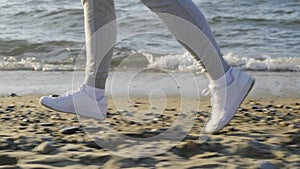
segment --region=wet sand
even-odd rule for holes
[[[161,89],[165,92],[167,96],[180,96],[183,94],[189,96],[194,96],[195,88],[198,88],[200,92],[208,86],[208,80],[204,74],[195,75],[195,74],[187,72],[176,73],[164,72],[157,72],[153,73],[149,69],[150,73],[144,72],[129,71],[121,72],[111,72],[108,78],[106,93],[109,96],[117,94],[118,96],[122,96],[126,95],[127,90],[124,91],[124,84],[129,84],[128,88],[134,96],[147,97],[149,93],[146,89],[150,89],[150,91],[159,87]],[[84,72],[78,71],[76,72],[68,71],[0,71],[1,80],[0,87],[0,96],[4,96],[8,94],[15,93],[19,95],[37,95],[62,94],[71,89],[76,89],[84,80]],[[256,98],[271,98],[275,97],[292,98],[300,99],[300,72],[257,72],[249,71],[248,73],[256,79],[255,86],[248,96]],[[179,91],[178,86],[179,84],[184,91]]]
[[[149,111],[149,104],[147,98],[136,98],[132,100],[132,105],[139,110],[134,114],[124,110],[116,110],[110,98],[108,116],[103,122],[95,124],[100,128],[95,135],[99,137],[96,141],[90,129],[82,123],[83,119],[78,120],[77,116],[49,110],[39,105],[38,100],[39,96],[34,95],[16,96],[12,95],[0,97],[0,169],[5,168],[103,168],[111,169],[116,168],[148,168],[180,168],[184,169],[211,168],[300,168],[300,106],[299,99],[289,98],[265,98],[261,99],[249,98],[243,103],[232,122],[217,134],[209,136],[209,139],[204,142],[199,142],[199,137],[204,123],[209,114],[209,99],[200,100],[199,110],[191,112],[194,124],[189,132],[180,134],[184,136],[180,142],[167,138],[142,144],[143,140],[164,134],[168,129],[173,127],[178,128],[174,132],[181,132],[175,121],[180,117],[180,99],[175,97],[169,98],[167,104],[162,113],[158,113]],[[104,128],[104,123],[109,124],[117,134],[99,130]],[[143,121],[138,121],[135,115],[143,115]],[[93,141],[100,142],[107,143],[98,145]],[[155,152],[156,155],[150,156],[151,152]],[[127,139],[136,138],[142,141]],[[125,136],[127,140],[123,141]]]

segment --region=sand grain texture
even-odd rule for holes
[[[275,98],[269,99],[249,99],[244,102],[232,122],[218,134],[212,136],[205,143],[200,143],[198,139],[202,126],[209,114],[209,100],[201,100],[199,111],[193,112],[196,117],[192,129],[183,140],[169,149],[155,156],[139,158],[133,158],[129,155],[135,152],[142,154],[153,151],[163,147],[167,147],[173,143],[172,139],[158,141],[151,144],[140,144],[120,138],[116,134],[103,131],[106,127],[94,125],[93,131],[103,133],[97,141],[102,141],[118,146],[114,148],[115,153],[108,151],[102,146],[95,143],[87,134],[75,115],[64,114],[44,108],[38,104],[38,96],[9,96],[0,98],[0,168],[86,168],[90,169],[97,168],[137,168],[141,169],[158,168],[180,168],[184,169],[211,168],[300,168],[300,105],[296,99]],[[140,110],[139,114],[125,111],[118,111],[112,106],[113,102],[109,99],[109,110],[108,117],[105,121],[118,132],[129,137],[142,139],[154,137],[169,129],[179,116],[180,98],[170,98],[163,113],[149,112],[149,104],[145,98],[137,98],[132,100],[134,106]],[[116,153],[129,154],[125,157],[119,157]],[[176,131],[180,132],[182,126],[177,126]],[[138,121],[135,119],[143,119]]]

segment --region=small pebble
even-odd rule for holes
[[[17,107],[14,105],[10,105],[6,107],[8,108],[6,109],[13,109]]]
[[[152,121],[155,123],[159,121],[159,118],[154,118]]]
[[[158,132],[158,129],[151,129],[150,132]]]
[[[131,125],[136,124],[136,122],[131,120],[132,121],[130,121],[127,123]]]
[[[56,150],[56,149],[52,143],[48,142],[44,142],[42,143],[36,147],[35,147],[33,151],[37,152],[41,154],[49,154],[55,150]]]
[[[71,127],[66,127],[60,130],[62,134],[73,134],[77,132],[77,131],[81,131],[79,127],[73,126],[69,126]]]
[[[14,93],[12,93],[8,96],[13,97],[17,97],[18,95]]]
[[[0,154],[0,165],[13,165],[17,164],[18,160],[16,157],[12,157],[8,155],[4,154]]]
[[[277,169],[277,167],[273,164],[269,162],[261,161],[262,162],[257,162],[256,166],[257,168],[258,169]]]
[[[279,125],[283,127],[290,125],[286,122],[279,122]]]
[[[26,118],[21,121],[25,122],[29,122],[30,120]]]
[[[53,126],[53,123],[40,123],[40,126],[49,127]]]
[[[43,141],[51,141],[53,138],[54,137],[46,136],[42,136],[39,138]]]
[[[294,129],[300,127],[296,124],[291,124],[287,127],[292,128]]]
[[[11,120],[11,117],[9,116],[4,116],[6,117],[1,117],[2,120],[8,120],[6,121]]]
[[[256,105],[254,105],[253,104],[252,109],[256,109],[254,110],[259,109],[260,109],[260,107]]]

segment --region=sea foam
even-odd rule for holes
[[[231,52],[224,55],[225,60],[231,65],[235,67],[238,67],[245,70],[258,71],[287,71],[300,72],[300,58],[288,57],[283,57],[277,58],[268,56],[248,57],[239,57]],[[148,65],[149,68],[163,69],[176,71],[176,70],[181,72],[184,71],[194,71],[203,70],[203,67],[187,52],[181,55],[169,55],[157,57],[153,57],[151,54],[145,53],[144,54],[148,60],[149,64]]]
[[[225,60],[231,65],[235,67],[238,67],[244,70],[257,71],[273,71],[271,72],[281,71],[300,72],[300,58],[290,57],[275,57],[267,56],[247,57],[242,57],[234,54],[231,52],[224,55]],[[42,60],[38,59],[34,57],[21,58],[11,57],[13,56],[0,59],[0,70],[21,70],[44,71],[63,71],[84,70],[84,61],[81,66],[75,65],[76,61],[76,58],[72,58],[66,59],[59,61],[46,62]],[[156,56],[149,53],[143,52],[139,52],[139,54],[134,57],[146,57],[145,61],[146,68],[155,69],[162,69],[168,71],[176,72],[199,71],[203,71],[204,69],[199,62],[195,60],[193,56],[192,56],[187,52],[177,55],[167,54],[169,55]],[[130,69],[134,68],[135,62],[136,60],[133,59]],[[141,63],[136,63],[137,67]]]

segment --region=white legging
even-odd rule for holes
[[[190,0],[141,0],[150,10],[156,13],[179,42],[198,60],[200,60],[205,67],[208,74],[211,79],[216,79],[222,76],[229,68],[229,66],[224,59],[218,45],[204,16],[197,6]],[[86,45],[86,53],[87,57],[86,68],[86,75],[85,84],[99,88],[105,88],[106,77],[107,78],[116,41],[116,17],[114,4],[114,0],[82,0],[84,10]],[[206,44],[210,44],[211,48],[215,51],[211,52]],[[201,35],[201,34],[205,36],[205,40]],[[206,40],[208,43],[202,43]]]

